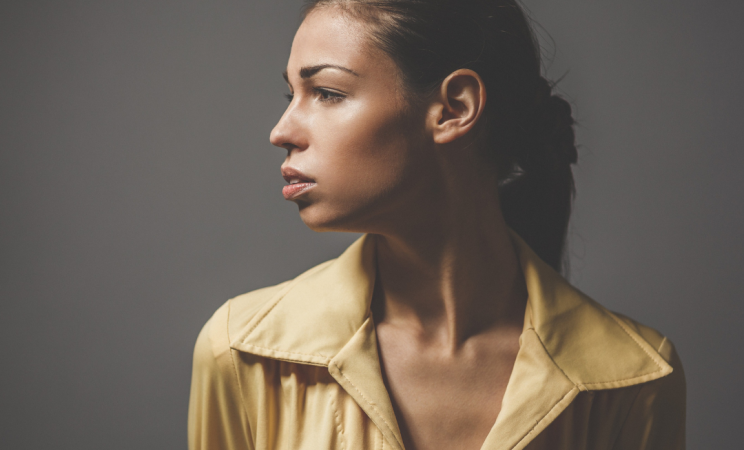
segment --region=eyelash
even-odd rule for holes
[[[328,90],[323,88],[313,88],[315,95],[319,97],[319,101],[325,103],[336,103],[344,99],[345,95],[337,92]],[[294,99],[294,94],[289,93],[284,95],[290,103]]]

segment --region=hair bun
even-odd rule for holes
[[[575,122],[572,116],[572,109],[569,103],[561,97],[553,93],[553,86],[543,77],[539,77],[537,89],[537,100],[535,116],[537,122],[535,132],[535,138],[543,144],[536,147],[542,153],[537,157],[544,169],[555,169],[577,163],[578,155],[575,143],[575,134],[573,128]]]

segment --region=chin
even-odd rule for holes
[[[354,213],[347,214],[337,211],[331,211],[327,208],[324,208],[317,204],[298,203],[300,218],[307,227],[316,232],[327,232],[331,231],[340,232],[357,232],[362,233],[366,232],[359,224],[355,224],[353,219]]]
[[[316,232],[337,231],[337,222],[339,221],[326,211],[319,205],[302,202],[297,202],[299,209],[300,218],[307,227]]]

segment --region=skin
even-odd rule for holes
[[[331,6],[312,11],[302,23],[294,39],[286,74],[292,100],[271,134],[271,143],[288,151],[282,168],[295,168],[314,180],[314,185],[295,198],[303,222],[316,231],[368,232],[374,236],[377,250],[377,275],[372,306],[384,378],[407,449],[480,449],[499,413],[504,393],[519,347],[527,295],[517,256],[500,209],[494,168],[484,163],[478,155],[479,124],[487,99],[484,84],[476,72],[462,69],[452,73],[422,106],[411,107],[404,96],[405,89],[395,62],[368,42],[363,26]],[[347,70],[327,66],[304,78],[300,70],[325,65],[339,66]]]

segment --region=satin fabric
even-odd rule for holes
[[[369,309],[375,277],[374,236],[364,235],[336,259],[323,263],[290,281],[235,297],[220,307],[200,332],[195,348],[188,425],[190,450],[307,449],[403,449],[402,439],[380,369],[373,318]],[[529,294],[518,355],[503,399],[501,411],[481,450],[529,449],[534,450],[685,449],[685,382],[682,366],[671,342],[656,331],[609,311],[576,289],[536,256],[518,236],[513,233]]]

